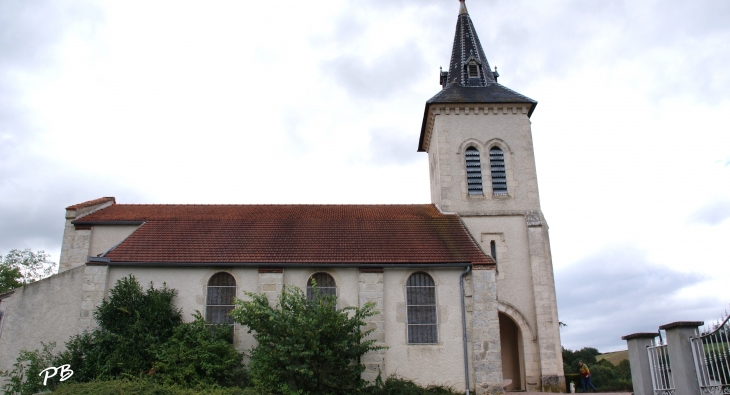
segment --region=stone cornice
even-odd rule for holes
[[[466,103],[464,104],[431,104],[428,108],[424,133],[423,143],[419,150],[422,151],[428,151],[430,144],[434,124],[436,115],[462,115],[466,116],[471,115],[491,116],[517,114],[523,114],[528,115],[528,106],[521,104],[508,103],[502,104],[488,104],[480,103],[472,104]]]

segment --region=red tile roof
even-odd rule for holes
[[[77,204],[66,207],[66,210],[77,210],[83,208],[100,204],[105,203],[110,201],[115,204],[115,198],[113,197],[104,197],[96,199]]]
[[[479,248],[456,215],[443,215],[432,205],[130,205],[116,204],[76,220],[76,224],[89,225],[123,221],[145,221],[143,225],[122,243],[105,256],[112,262],[145,263],[367,263],[382,265],[397,263],[458,263],[489,264],[494,263]]]

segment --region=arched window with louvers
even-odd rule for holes
[[[224,272],[220,272],[215,274],[209,279],[207,288],[206,309],[206,313],[205,317],[206,323],[211,325],[218,324],[234,325],[232,318],[228,315],[234,307],[234,303],[237,288],[235,279],[231,274]]]
[[[407,312],[407,335],[409,344],[434,344],[438,343],[438,328],[435,286],[433,279],[428,274],[421,272],[412,274],[408,279],[406,286]]]
[[[468,195],[483,195],[482,177],[480,153],[478,149],[474,147],[470,147],[465,150],[465,160],[468,191]]]
[[[312,275],[309,279],[307,283],[307,300],[315,300],[315,293],[313,287],[315,281],[320,294],[321,295],[328,295],[337,296],[337,289],[336,284],[334,278],[330,275],[324,272],[320,272]]]
[[[503,151],[498,147],[493,147],[489,150],[492,185],[492,190],[495,195],[507,195],[508,192],[507,187],[505,160]]]

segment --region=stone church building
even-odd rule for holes
[[[143,284],[166,285],[178,291],[176,303],[188,321],[195,310],[201,311],[209,322],[231,323],[227,313],[235,297],[243,297],[246,291],[266,293],[273,302],[285,284],[306,288],[314,278],[326,293],[336,294],[339,308],[374,302],[379,314],[369,318],[375,340],[389,348],[363,356],[366,379],[395,374],[425,384],[440,383],[463,391],[467,386],[479,394],[519,390],[556,392],[565,388],[554,282],[548,228],[540,207],[530,119],[537,102],[496,82],[498,74],[491,69],[465,5],[461,0],[449,69],[440,73],[441,90],[426,102],[417,150],[428,154],[432,204],[405,205],[163,205],[119,204],[110,196],[67,207],[59,274],[0,296],[0,370],[9,370],[20,349],[39,349],[41,341],[62,344],[71,336],[94,327],[92,312],[118,280],[132,273]],[[253,337],[236,324],[233,339],[241,350],[254,346]]]

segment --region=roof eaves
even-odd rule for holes
[[[353,263],[349,262],[337,263],[307,263],[287,262],[283,263],[255,262],[115,262],[105,257],[88,257],[90,263],[103,263],[112,266],[141,267],[250,267],[285,268],[366,268],[371,267],[394,268],[457,268],[471,266],[473,262],[431,263],[386,263],[382,262],[366,263]]]

